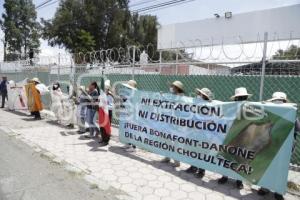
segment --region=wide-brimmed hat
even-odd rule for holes
[[[270,99],[266,101],[270,102],[278,100],[283,100],[287,102],[289,102],[288,98],[287,97],[286,93],[282,92],[274,92],[271,99]]]
[[[129,80],[128,82],[123,84],[123,86],[124,86],[131,89],[137,89],[137,82],[134,80]]]
[[[235,91],[235,96],[234,94],[231,98],[231,100],[233,100],[237,97],[246,96],[250,97],[253,95],[248,93],[246,88],[244,87],[239,87],[241,88],[236,88]]]
[[[210,101],[213,99],[213,94],[210,89],[206,88],[201,88],[203,89],[196,88],[196,92],[201,94],[202,95],[206,96]]]
[[[85,91],[86,89],[86,87],[82,85],[80,87],[79,85],[79,90]]]
[[[110,80],[106,80],[104,84],[105,88],[106,89],[110,89],[111,88],[111,84]]]
[[[184,86],[182,82],[180,81],[175,81],[170,85],[176,87],[181,90],[184,91]]]
[[[34,82],[41,83],[39,79],[40,78],[35,77],[31,80]]]

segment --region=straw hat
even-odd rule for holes
[[[104,84],[105,85],[105,89],[110,89],[111,87],[111,85],[110,80],[106,80]]]
[[[40,80],[36,77],[35,77],[31,80],[34,82],[41,83]]]
[[[286,93],[282,92],[274,92],[271,99],[270,99],[266,101],[271,102],[277,100],[283,100],[287,102],[289,102],[289,99],[288,101]]]
[[[205,96],[211,101],[213,98],[213,94],[210,89],[206,88],[201,88],[203,89],[196,88],[196,92],[201,94]]]
[[[182,82],[180,81],[175,81],[170,85],[176,87],[181,90],[184,91],[184,86]]]
[[[235,91],[235,96],[234,94],[231,98],[231,100],[233,100],[237,97],[246,96],[250,97],[253,95],[248,93],[246,88],[244,87],[239,87],[241,88],[236,88]]]
[[[134,80],[129,80],[128,82],[123,84],[123,86],[127,87],[131,89],[137,89],[137,82]]]
[[[84,86],[79,86],[79,90],[85,91],[86,89],[86,87]]]

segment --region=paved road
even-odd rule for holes
[[[84,199],[87,200],[96,200],[116,199],[112,196],[105,196],[108,191],[101,191],[98,189],[93,189],[93,187],[82,179],[69,173],[61,167],[56,165],[51,164],[48,160],[41,158],[39,154],[34,152],[30,147],[0,131],[0,200],[80,200]]]

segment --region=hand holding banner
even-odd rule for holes
[[[133,91],[124,104],[123,111],[120,116],[120,140],[124,143],[130,143],[155,153],[205,169],[216,172],[240,180],[264,187],[281,194],[286,192],[288,170],[293,140],[293,133],[296,116],[296,109],[293,104],[278,105],[270,103],[246,102],[205,102],[199,99],[142,91]]]

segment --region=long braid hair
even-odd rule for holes
[[[100,90],[98,85],[96,81],[92,82],[91,85],[93,85],[96,89],[98,93],[99,96],[100,94]]]

